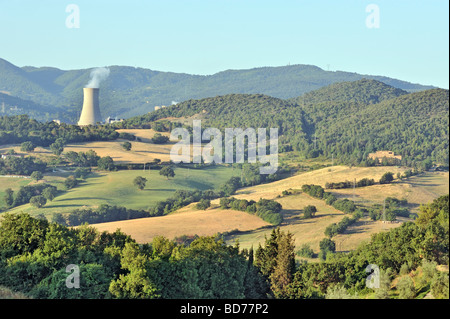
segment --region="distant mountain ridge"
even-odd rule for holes
[[[108,116],[131,117],[153,111],[155,105],[170,105],[174,102],[231,94],[262,94],[282,99],[295,98],[305,93],[316,90],[334,83],[356,81],[365,78],[379,81],[396,88],[409,92],[423,91],[432,87],[380,76],[363,75],[355,73],[339,71],[325,71],[316,66],[308,65],[291,65],[278,67],[265,67],[243,70],[229,70],[220,72],[213,75],[192,75],[183,73],[163,72],[126,66],[110,66],[110,75],[100,86],[100,101],[102,114],[104,118]],[[69,70],[62,70],[50,67],[34,67],[28,66],[20,68],[0,58],[0,92],[5,92],[21,99],[28,100],[45,107],[56,107],[66,113],[69,118],[75,123],[81,111],[82,99],[82,89],[88,81],[91,69]]]

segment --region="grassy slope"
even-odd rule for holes
[[[281,228],[294,234],[295,242],[297,249],[303,244],[308,244],[318,253],[318,243],[325,237],[324,232],[325,228],[332,223],[339,222],[345,215],[339,211],[319,200],[302,193],[278,198],[282,191],[290,188],[299,190],[303,184],[316,184],[323,185],[328,181],[341,181],[353,178],[360,179],[364,177],[379,179],[383,173],[389,170],[395,173],[405,169],[396,167],[387,167],[351,168],[343,166],[335,166],[301,174],[276,182],[240,189],[235,197],[248,199],[271,198],[276,200],[282,204],[284,220]],[[238,227],[231,220],[229,214],[239,213],[230,210],[224,211],[214,208],[205,212],[196,210],[193,204],[179,211],[181,213],[162,217],[102,224],[95,225],[102,230],[113,231],[118,228],[125,229],[128,234],[142,242],[148,241],[156,235],[164,235],[171,238],[185,234],[201,234],[212,235],[216,233],[238,229],[240,231],[226,237],[230,245],[238,238],[242,248],[257,247],[259,243],[263,244],[266,236],[270,234],[271,228],[258,225],[252,225],[252,221],[247,221]],[[394,196],[401,198],[406,198],[410,201],[414,198],[426,202],[448,192],[448,173],[436,172],[413,177],[408,180],[388,185],[376,185],[369,187],[356,189],[356,199],[360,198],[364,194],[372,194],[374,203],[378,202],[378,196],[382,201],[385,197]],[[364,219],[347,229],[346,233],[335,237],[338,250],[343,251],[354,250],[361,241],[369,239],[371,234],[399,226],[401,223],[385,224]],[[307,220],[302,219],[302,209],[308,205],[315,205],[318,210],[315,218]],[[161,228],[166,221],[175,227]],[[208,230],[205,234],[204,226],[205,220],[199,217],[207,219]],[[353,190],[344,190],[350,192],[346,197],[353,197]],[[214,200],[213,205],[218,206],[218,200]],[[214,214],[215,220],[209,218]],[[399,186],[404,192],[398,191]]]
[[[0,176],[0,209],[6,206],[6,205],[4,201],[5,191],[6,189],[10,188],[15,191],[19,189],[21,186],[25,186],[32,182],[32,180],[31,179],[19,178],[14,178],[4,177]]]
[[[189,235],[210,236],[222,232],[238,229],[245,231],[249,231],[270,225],[257,217],[244,212],[229,210],[222,210],[217,207],[212,207],[206,210],[194,210],[191,203],[190,207],[183,208],[179,212],[164,216],[123,221],[98,224],[94,225],[99,231],[113,231],[119,228],[124,232],[130,235],[140,243],[145,243],[150,242],[155,236],[163,236],[170,239],[183,235]]]

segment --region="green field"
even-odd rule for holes
[[[6,177],[0,176],[0,209],[5,208],[5,203],[4,198],[6,189],[10,188],[15,191],[19,189],[21,186],[25,186],[29,184],[32,180],[31,179],[21,178],[16,178]]]
[[[122,206],[132,209],[146,209],[153,206],[157,202],[170,197],[178,189],[198,190],[217,189],[231,177],[240,173],[240,171],[221,166],[200,169],[175,168],[175,177],[169,179],[160,175],[158,170],[150,171],[127,170],[114,172],[95,172],[90,175],[75,188],[67,191],[64,190],[63,181],[70,173],[55,173],[44,176],[47,182],[56,186],[62,191],[52,202],[48,202],[43,208],[37,209],[28,204],[11,209],[10,212],[27,212],[32,215],[43,214],[48,217],[55,213],[62,213],[84,207],[96,207],[103,204]],[[133,184],[133,179],[137,176],[143,176],[148,180],[144,190],[138,190]]]

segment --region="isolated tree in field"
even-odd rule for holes
[[[26,141],[21,144],[21,151],[28,152],[33,152],[35,148],[35,145],[30,141]]]
[[[392,182],[394,178],[393,173],[389,172],[384,173],[380,180],[380,184],[387,184]]]
[[[139,190],[143,190],[144,189],[146,185],[147,179],[141,176],[137,176],[133,181],[133,185],[137,187]]]
[[[31,175],[31,178],[35,180],[35,181],[39,181],[39,180],[43,179],[43,175],[42,172],[38,171],[33,171]]]
[[[175,173],[172,167],[168,166],[164,166],[160,171],[159,174],[166,177],[168,180],[169,178],[170,177],[174,177],[175,175]]]
[[[30,202],[31,205],[35,207],[40,208],[44,206],[45,205],[47,201],[45,197],[41,195],[37,195],[39,196],[35,196],[31,197]]]
[[[304,217],[306,218],[310,218],[315,217],[315,213],[317,212],[317,208],[316,207],[312,205],[309,205],[304,208]]]
[[[121,145],[124,150],[129,151],[131,150],[132,146],[133,145],[129,142],[127,141],[122,144]]]

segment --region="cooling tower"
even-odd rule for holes
[[[96,125],[97,122],[102,122],[99,105],[99,88],[83,88],[84,97],[82,110],[78,124],[79,126]]]

